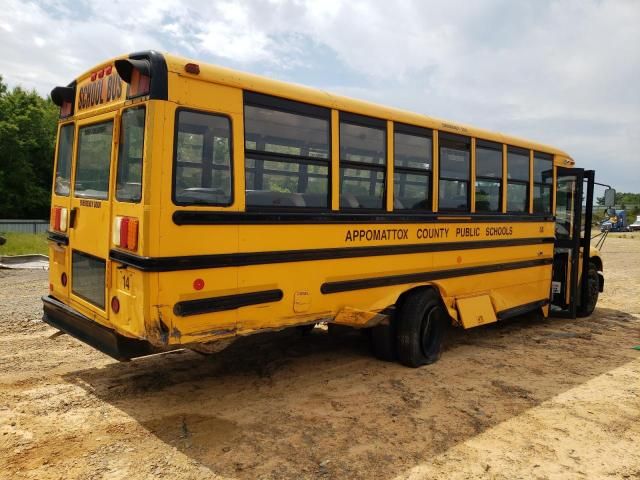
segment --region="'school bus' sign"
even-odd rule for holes
[[[83,82],[78,87],[78,93],[77,110],[82,111],[100,105],[123,99],[123,83],[115,68],[111,64],[93,73]]]

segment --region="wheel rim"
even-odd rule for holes
[[[422,352],[425,356],[429,356],[433,348],[437,341],[436,329],[437,317],[437,307],[432,307],[426,314],[422,322],[421,343]]]

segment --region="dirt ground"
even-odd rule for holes
[[[40,296],[48,292],[45,272],[0,271],[0,479],[266,478],[395,479],[450,478],[640,478],[640,352],[631,348],[640,344],[640,234],[634,238],[609,238],[604,248],[606,287],[593,317],[578,320],[523,318],[469,331],[452,331],[448,338],[443,358],[435,364],[418,370],[378,361],[370,355],[365,338],[359,334],[332,338],[318,327],[307,337],[288,331],[245,339],[219,354],[207,357],[183,351],[120,364],[66,335],[54,336],[55,330],[42,323]]]

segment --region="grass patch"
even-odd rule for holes
[[[46,233],[39,234],[21,233],[9,232],[0,234],[0,235],[6,239],[6,243],[0,247],[0,256],[6,256],[28,254],[48,254],[48,247]]]

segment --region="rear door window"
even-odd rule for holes
[[[84,126],[79,129],[78,149],[74,187],[74,196],[78,197],[99,199],[103,200],[108,198],[113,128],[113,120],[105,122]]]
[[[58,143],[58,154],[55,179],[55,193],[59,195],[68,196],[70,189],[70,182],[72,155],[74,136],[74,124],[66,124],[60,128]]]

